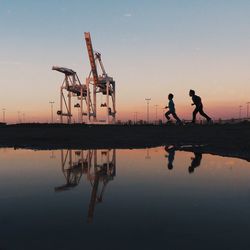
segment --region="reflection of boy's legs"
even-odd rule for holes
[[[168,164],[168,169],[171,170],[173,169],[173,164],[174,163],[170,162]]]
[[[169,170],[173,169],[173,163],[175,155],[175,151],[174,148],[171,149],[167,152],[169,153],[168,158],[168,168]]]
[[[173,164],[175,156],[175,149],[174,147],[168,148],[170,147],[165,146],[165,151],[169,154],[165,156],[168,157],[168,169],[171,170],[173,169]]]

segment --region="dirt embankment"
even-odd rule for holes
[[[147,125],[76,125],[46,124],[23,124],[4,126],[0,126],[0,147],[14,147],[23,148],[46,149],[73,148],[142,148],[173,144],[184,145],[205,145],[204,150],[213,153],[228,156],[234,156],[250,160],[250,123],[243,123],[239,124],[209,125],[200,126],[200,125],[173,126],[161,125],[163,126]]]

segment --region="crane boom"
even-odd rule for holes
[[[85,37],[86,45],[88,53],[90,63],[91,67],[92,74],[93,76],[94,83],[97,87],[98,83],[98,76],[97,69],[95,61],[95,58],[92,45],[90,33],[88,32],[86,32],[84,33]]]

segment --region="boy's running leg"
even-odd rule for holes
[[[206,121],[210,121],[211,119],[203,110],[203,108],[201,108],[200,110],[199,108],[199,113],[204,117],[208,120]]]
[[[170,119],[169,115],[172,113],[169,111],[168,110],[165,114],[166,119],[169,121]]]
[[[179,124],[182,124],[181,120],[179,118],[175,112],[171,114],[173,115],[173,116]]]
[[[194,108],[196,109],[193,111],[193,116],[192,123],[195,123],[196,119],[196,116],[199,111],[198,108]]]

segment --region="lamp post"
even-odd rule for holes
[[[241,119],[241,118],[242,104],[241,106],[240,104],[239,109],[239,119]]]
[[[48,102],[50,103],[51,107],[51,123],[53,123],[53,104],[56,102],[53,101]]]
[[[21,123],[20,111],[18,111],[17,114],[17,123]]]
[[[6,109],[4,108],[2,109],[3,113],[3,123],[5,123],[5,113]]]
[[[157,113],[158,109],[158,105],[155,105],[155,124],[157,124],[157,116],[158,118]]]
[[[150,160],[151,158],[150,154],[149,153],[149,148],[146,149],[146,154],[145,159]]]
[[[165,108],[162,108],[162,124],[164,122],[165,114]]]
[[[134,112],[134,123],[137,124],[138,118],[138,116],[139,112]]]
[[[149,103],[151,99],[152,98],[145,98],[145,100],[147,103],[147,122],[149,125]]]
[[[249,106],[250,102],[245,103],[247,104],[247,120],[249,117]]]

